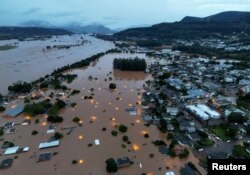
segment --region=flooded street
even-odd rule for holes
[[[143,86],[147,80],[151,79],[151,76],[142,72],[135,72],[113,71],[112,64],[114,58],[119,57],[132,57],[137,56],[141,58],[145,58],[144,54],[109,54],[104,56],[87,68],[78,69],[66,72],[72,74],[77,74],[78,78],[68,85],[71,89],[76,89],[81,90],[80,94],[68,97],[61,97],[69,104],[74,102],[78,104],[75,108],[68,106],[58,114],[64,117],[64,121],[60,124],[56,124],[56,131],[64,134],[59,147],[42,150],[37,149],[40,142],[47,141],[53,134],[47,134],[48,124],[44,116],[36,117],[40,119],[40,124],[35,124],[32,118],[32,125],[26,126],[16,125],[17,133],[4,135],[5,140],[13,141],[17,146],[30,146],[30,151],[26,153],[18,154],[18,158],[14,160],[14,165],[10,168],[5,170],[1,170],[0,175],[34,175],[32,174],[41,175],[45,174],[49,175],[66,175],[70,174],[77,175],[106,175],[106,166],[105,161],[109,158],[115,158],[128,157],[135,163],[129,167],[119,169],[119,175],[139,175],[143,173],[147,173],[147,175],[163,175],[166,171],[167,166],[178,175],[180,167],[184,166],[185,163],[191,161],[198,166],[198,160],[191,154],[188,159],[182,161],[178,158],[173,159],[168,156],[163,156],[152,142],[158,139],[164,139],[167,135],[162,135],[159,131],[156,126],[145,126],[141,114],[142,112],[141,105]],[[39,154],[44,152],[54,152],[58,153],[49,161],[36,163]],[[128,129],[127,133],[120,133],[116,126],[121,124],[126,125]],[[134,116],[129,114],[126,109],[133,106],[137,107],[137,112]],[[82,120],[83,124],[79,126],[71,120],[77,116]],[[117,90],[110,90],[108,85],[112,82],[117,84]],[[11,120],[19,123],[24,119],[23,115]],[[94,98],[91,100],[83,100],[84,96],[89,96],[94,93]],[[131,144],[122,141],[122,137],[127,135]],[[118,131],[118,135],[115,137],[110,134],[112,130]],[[35,136],[30,135],[33,130],[40,132]],[[95,145],[95,139],[99,139],[101,145]],[[76,160],[80,163],[73,165],[71,160]],[[1,123],[7,122],[5,118],[0,118]],[[145,132],[149,134],[149,138],[144,137]],[[5,158],[15,156],[1,156]],[[90,75],[94,79],[89,79]],[[69,128],[73,128],[71,132]],[[44,93],[49,95],[49,92]],[[167,142],[168,146],[171,143]],[[151,158],[150,154],[154,155]],[[103,128],[106,128],[105,132]]]
[[[106,51],[114,47],[114,43],[105,41],[86,35],[73,35],[71,36],[60,36],[45,40],[26,41],[10,40],[0,41],[0,45],[4,45],[9,44],[13,45],[17,42],[18,43],[17,48],[5,51],[0,51],[0,78],[1,84],[0,89],[0,93],[4,94],[8,93],[7,89],[9,85],[18,81],[25,81],[29,82],[51,73],[54,69],[62,67],[68,64],[71,64],[91,56],[97,53]],[[75,46],[68,49],[61,49],[53,48],[56,44],[57,46],[66,45],[78,45],[80,46]],[[52,47],[52,49],[46,49],[47,45],[48,46]],[[86,41],[83,45],[80,45],[83,40]]]

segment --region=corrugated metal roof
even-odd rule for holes
[[[40,143],[39,145],[39,149],[49,148],[52,147],[59,146],[59,142],[60,144],[59,140],[55,140],[55,141]]]
[[[6,149],[6,150],[4,154],[7,155],[18,153],[16,152],[18,151],[20,147],[18,146],[14,147],[13,147]]]
[[[15,117],[23,112],[24,108],[24,106],[20,105],[19,105],[14,108],[9,109],[5,111],[4,116],[11,116]]]

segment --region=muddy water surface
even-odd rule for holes
[[[106,175],[105,164],[105,160],[111,157],[116,158],[127,156],[135,163],[129,167],[123,168],[119,170],[119,175],[139,175],[144,172],[150,175],[164,175],[166,171],[166,166],[179,175],[179,168],[189,161],[193,161],[197,166],[198,160],[191,154],[189,159],[182,161],[178,158],[172,159],[169,157],[161,155],[158,150],[151,142],[160,138],[165,138],[166,136],[161,134],[155,126],[146,127],[141,116],[141,108],[140,104],[141,100],[142,87],[146,80],[151,79],[151,75],[146,75],[141,72],[129,72],[113,71],[112,66],[112,62],[115,57],[135,57],[133,56],[146,57],[144,55],[110,54],[103,57],[98,61],[87,68],[79,69],[67,72],[77,74],[78,78],[68,86],[71,88],[82,90],[78,95],[62,98],[69,103],[76,102],[76,108],[68,107],[60,112],[60,115],[64,117],[64,122],[56,125],[56,131],[64,134],[59,147],[42,150],[38,150],[39,142],[46,141],[50,138],[51,134],[47,134],[48,125],[44,116],[40,116],[40,124],[34,124],[34,120],[30,126],[16,126],[17,133],[10,135],[5,135],[4,139],[14,141],[16,145],[23,146],[30,146],[30,152],[19,154],[13,165],[10,169],[1,170],[0,174],[7,175],[41,175],[45,174],[50,175]],[[35,163],[40,152],[58,152],[50,161]],[[128,127],[128,132],[124,134],[120,133],[115,137],[111,135],[111,131],[115,130],[119,132],[116,126],[122,123]],[[125,109],[132,106],[138,107],[137,115],[131,116]],[[77,124],[71,121],[77,115],[83,122],[81,127]],[[121,140],[124,135],[128,136],[132,144],[127,144]],[[113,91],[109,90],[109,84],[112,82],[116,83],[117,89]],[[94,98],[91,100],[84,100],[83,96],[89,96],[94,93]],[[13,120],[17,123],[22,121],[24,116],[20,116]],[[33,130],[39,131],[39,134],[35,136],[30,136]],[[101,145],[95,145],[95,139],[99,139]],[[76,160],[80,162],[75,165],[71,164],[72,160]],[[143,138],[145,133],[149,134],[149,138]],[[0,159],[8,157],[15,157],[13,156],[1,156]],[[94,80],[89,80],[88,76],[92,76]],[[7,120],[1,118],[1,124]],[[71,131],[66,128],[76,127]],[[88,144],[94,144],[90,148]],[[106,127],[106,131],[101,130]],[[151,153],[154,157],[150,158]]]

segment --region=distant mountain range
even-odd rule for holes
[[[229,35],[234,33],[239,33],[243,32],[249,34],[250,34],[250,12],[245,12],[227,11],[229,12],[224,12],[203,18],[193,17],[184,17],[180,22],[168,23],[163,23],[154,25],[150,27],[128,29],[114,34],[114,37],[118,39],[131,39],[148,40],[146,39],[166,41],[170,39],[185,39],[204,38],[212,36],[216,36],[219,37],[225,35]]]
[[[85,25],[75,22],[65,25],[56,25],[50,24],[50,23],[46,21],[37,20],[33,20],[31,21],[27,21],[20,24],[21,26],[28,27],[37,27],[54,28],[61,28],[69,31],[75,33],[89,33],[106,34],[112,34],[115,32],[101,24],[93,24]]]
[[[70,31],[76,33],[89,33],[106,34],[112,34],[115,32],[113,31],[112,30],[108,28],[103,25],[99,24],[84,25],[76,24],[70,24],[72,25],[62,26],[61,26],[62,28]]]
[[[0,39],[23,39],[28,37],[37,36],[43,36],[60,35],[65,35],[72,34],[72,32],[67,31],[67,30],[55,28],[51,28],[35,27],[0,27]]]

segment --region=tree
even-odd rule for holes
[[[160,119],[160,129],[162,132],[166,132],[167,130],[167,123],[165,119],[161,118]]]
[[[184,150],[179,156],[181,159],[184,158],[188,157],[189,153],[189,151],[185,148]]]
[[[49,117],[48,115],[47,121],[53,123],[59,123],[63,122],[63,117],[59,116],[50,115]]]
[[[137,57],[133,59],[119,58],[120,59],[116,58],[115,58],[113,62],[113,67],[114,69],[118,69],[128,71],[145,71],[146,69],[146,65],[147,67],[145,59],[141,59]]]
[[[233,123],[237,123],[242,124],[248,120],[248,118],[244,116],[243,117],[240,113],[234,112],[232,112],[228,117],[228,121]]]
[[[123,136],[123,138],[122,138],[124,142],[127,142],[129,140],[128,136]]]
[[[77,123],[81,120],[80,119],[79,117],[75,117],[74,119],[73,117],[73,122]]]
[[[126,133],[128,128],[126,127],[128,126],[123,125],[119,125],[119,131],[123,133]]]
[[[2,112],[6,110],[6,108],[2,106],[0,106],[0,112]]]
[[[227,130],[228,135],[231,137],[236,137],[238,133],[238,129],[234,126],[229,126]]]
[[[106,168],[107,172],[112,173],[114,173],[118,171],[118,167],[115,160],[112,158],[110,158],[106,160]]]
[[[116,84],[114,83],[110,83],[109,88],[112,89],[116,89]]]
[[[64,134],[57,132],[54,134],[54,138],[57,140],[61,139],[62,137],[63,139],[63,135]]]

